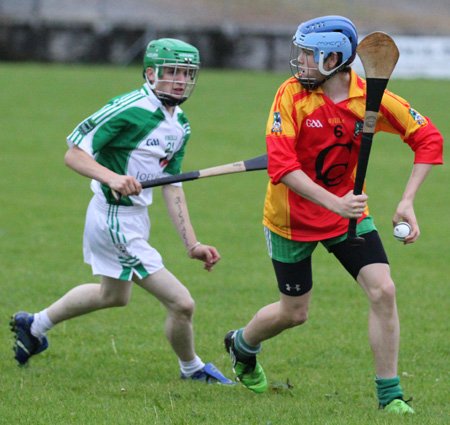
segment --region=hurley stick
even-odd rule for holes
[[[143,189],[175,183],[193,180],[202,178],[222,175],[234,173],[262,170],[267,169],[267,154],[250,159],[200,170],[198,171],[193,171],[176,175],[150,180],[142,182],[142,187]],[[120,200],[121,195],[115,191],[113,191],[114,197],[118,200]]]
[[[364,68],[367,85],[366,107],[363,130],[355,180],[354,194],[358,195],[362,193],[374,133],[382,98],[390,77],[395,67],[399,57],[399,52],[395,43],[391,37],[385,33],[381,32],[374,32],[365,37],[357,47],[357,53],[360,58]],[[364,238],[357,236],[356,231],[357,219],[350,219],[347,240],[352,245],[360,245],[364,242]]]

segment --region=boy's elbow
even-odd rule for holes
[[[73,168],[74,163],[76,160],[77,155],[79,150],[81,149],[76,146],[73,146],[67,150],[64,156],[64,163],[67,167],[72,168]]]
[[[70,167],[71,167],[71,150],[73,149],[70,149],[65,153],[64,158],[64,162],[65,166]]]

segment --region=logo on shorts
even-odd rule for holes
[[[126,245],[121,243],[117,243],[119,244],[115,244],[116,247],[121,255],[125,257],[131,257],[131,255],[128,251]]]
[[[286,288],[286,290],[290,292],[292,290],[296,291],[294,292],[299,292],[301,290],[301,286],[298,284],[297,284],[293,287],[289,284],[285,284]]]

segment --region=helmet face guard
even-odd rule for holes
[[[302,48],[293,41],[292,43],[291,50],[290,67],[293,75],[305,89],[309,90],[313,90],[317,89],[320,85],[316,77],[312,77],[312,73],[318,70],[318,66],[316,67],[309,67],[305,65],[300,65],[298,60],[302,50],[310,50],[312,54],[314,50],[311,48],[307,48],[306,46]]]
[[[193,46],[179,40],[171,39],[161,39],[150,42],[146,50],[144,57],[144,77],[150,87],[165,106],[173,107],[182,103],[187,100],[192,93],[195,87],[200,67],[199,54],[198,50]],[[154,81],[150,83],[146,71],[149,66],[154,69]],[[184,91],[181,95],[176,93],[175,87],[181,85],[185,87]],[[184,75],[181,80],[180,75]],[[164,89],[160,89],[163,85]]]
[[[154,74],[155,78],[153,82],[150,82],[146,72],[145,77],[147,83],[164,105],[171,107],[182,104],[184,102],[190,97],[195,87],[199,70],[199,66],[188,63],[177,63],[169,62],[166,64],[156,65]],[[185,88],[183,94],[181,95],[176,94],[176,86],[183,85]],[[179,79],[180,72],[185,76],[183,79]],[[164,77],[167,73],[169,77]],[[162,85],[165,89],[161,89]]]
[[[322,18],[318,18],[301,24],[293,38],[291,52],[290,65],[292,73],[305,88],[309,90],[314,90],[344,67],[352,63],[356,54],[357,40],[357,33],[355,28],[352,23],[348,19],[338,16],[327,16]],[[314,67],[301,66],[298,60],[302,50],[312,51],[316,63]],[[324,70],[324,64],[328,57],[332,52],[339,53],[340,59],[335,68],[328,70]],[[311,70],[317,70],[326,78],[319,80],[309,75]]]

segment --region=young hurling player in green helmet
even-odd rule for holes
[[[282,84],[275,97],[266,127],[269,181],[266,195],[263,221],[268,248],[277,280],[280,297],[278,301],[261,308],[245,327],[228,333],[225,338],[225,346],[231,356],[236,374],[244,386],[257,393],[265,392],[267,385],[266,376],[256,357],[260,351],[262,342],[290,328],[301,325],[307,321],[313,285],[311,256],[319,243],[332,253],[362,289],[370,302],[369,319],[369,338],[375,365],[375,378],[379,407],[387,412],[412,413],[412,407],[404,400],[397,369],[400,331],[395,294],[395,286],[390,274],[390,265],[367,205],[367,194],[353,195],[355,172],[360,148],[365,109],[366,82],[349,67],[355,56],[358,37],[353,23],[342,16],[325,16],[302,23],[294,35],[290,62],[293,76]],[[393,217],[393,222],[407,221],[413,230],[405,240],[405,244],[414,243],[420,235],[413,204],[416,194],[434,164],[442,164],[443,138],[431,121],[417,112],[403,99],[386,90],[382,102],[375,132],[384,131],[396,134],[414,151],[414,162],[411,175]],[[356,247],[347,244],[348,219],[357,219],[357,233],[364,234],[365,244]]]
[[[89,283],[75,287],[47,308],[34,315],[21,311],[13,315],[11,324],[16,338],[15,357],[21,366],[27,364],[30,357],[43,351],[48,347],[47,331],[63,321],[101,309],[128,305],[134,282],[160,301],[167,310],[165,332],[171,346],[178,358],[182,378],[233,385],[212,363],[205,364],[195,352],[193,332],[194,302],[187,288],[165,268],[160,253],[148,243],[150,228],[148,207],[153,201],[153,188],[141,190],[142,181],[180,173],[186,146],[190,136],[189,122],[179,105],[190,96],[195,86],[200,64],[198,50],[193,46],[176,39],[158,39],[150,42],[144,56],[144,73],[145,83],[141,89],[115,98],[76,127],[67,139],[69,149],[65,156],[65,163],[75,171],[91,179],[91,187],[94,194],[87,211],[83,245],[84,261],[92,266],[93,275],[100,275],[100,283]],[[185,196],[180,183],[162,187],[162,192],[170,217],[184,244],[189,257],[203,262],[205,270],[210,271],[221,258],[216,248],[199,242],[190,221]],[[139,326],[137,338],[142,340],[150,313],[143,311],[136,315],[136,322]],[[116,200],[112,190],[121,193],[121,200]]]

